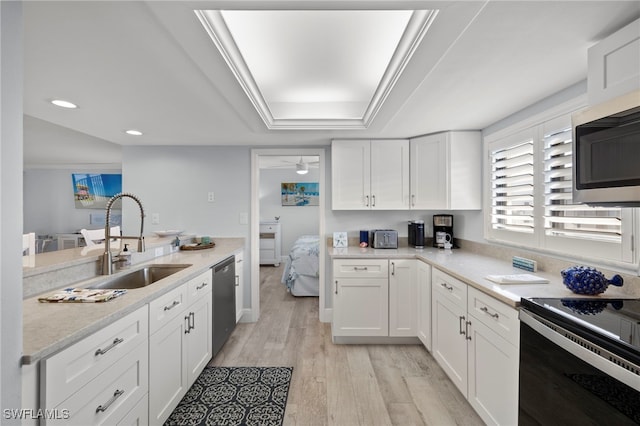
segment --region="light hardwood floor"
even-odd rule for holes
[[[261,317],[257,323],[239,323],[221,351],[210,364],[221,366],[294,366],[293,376],[286,408],[284,425],[336,425],[340,426],[367,425],[483,425],[481,420],[422,345],[336,345],[331,342],[331,326],[318,321],[318,298],[291,296],[280,282],[282,267],[260,267],[261,293]]]

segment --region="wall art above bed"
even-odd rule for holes
[[[281,185],[281,192],[282,206],[319,206],[319,182],[283,182]]]

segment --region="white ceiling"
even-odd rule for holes
[[[28,116],[120,145],[207,145],[300,146],[329,144],[331,138],[406,137],[452,129],[481,129],[517,111],[586,78],[588,47],[640,16],[640,1],[402,1],[331,0],[319,1],[244,1],[64,2],[24,2],[25,34],[24,112]],[[437,9],[439,14],[367,130],[268,130],[194,13],[195,9],[328,9],[378,9],[382,8]],[[75,111],[58,108],[47,102],[55,98],[67,99],[80,105]],[[125,129],[135,128],[145,132],[140,138],[124,134]],[[35,137],[26,139],[25,145],[41,143],[44,150],[52,148]]]

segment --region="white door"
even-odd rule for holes
[[[389,261],[389,336],[402,336],[413,337],[417,336],[417,286],[416,259],[394,259]]]
[[[410,176],[411,197],[410,204],[411,209],[448,209],[447,195],[448,191],[447,178],[448,169],[447,158],[447,133],[440,133],[411,139],[410,144],[411,171]]]
[[[431,303],[431,266],[421,261],[417,261],[417,335],[428,351],[431,351]]]
[[[332,324],[332,335],[337,336],[388,336],[388,278],[335,278],[334,283],[334,304]]]
[[[409,208],[409,140],[373,140],[371,144],[371,208],[381,210],[392,210],[396,209],[403,210]]]
[[[187,315],[188,332],[185,335],[187,349],[187,366],[188,384],[191,385],[202,371],[212,357],[212,318],[211,305],[212,301],[210,292],[200,300],[192,304],[188,310]]]
[[[331,147],[332,199],[332,209],[339,210],[369,209],[371,205],[370,184],[370,140],[333,140]]]

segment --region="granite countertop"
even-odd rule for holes
[[[376,249],[351,246],[346,248],[328,248],[329,256],[334,259],[345,258],[384,258],[388,259],[415,258],[430,264],[434,267],[499,300],[515,308],[519,307],[521,298],[541,297],[556,298],[570,297],[601,298],[640,298],[640,288],[636,286],[626,285],[622,287],[609,286],[605,293],[597,296],[586,296],[575,294],[566,288],[559,273],[540,271],[531,274],[548,279],[550,283],[538,284],[498,284],[485,278],[488,275],[505,275],[530,273],[513,267],[510,262],[461,249],[446,250],[428,247],[421,249],[409,247],[400,247],[396,249]]]
[[[116,272],[124,274],[147,265],[175,263],[193,265],[185,269],[146,287],[129,290],[123,295],[107,302],[99,303],[40,303],[37,296],[28,298],[23,301],[23,347],[22,364],[32,364],[64,348],[97,331],[116,320],[121,318],[200,274],[244,247],[245,242],[244,238],[215,238],[216,247],[202,250],[180,251],[132,266],[128,269]],[[104,275],[73,285],[80,287],[105,279]],[[70,254],[69,265],[78,261]],[[40,266],[46,269],[47,265]]]

